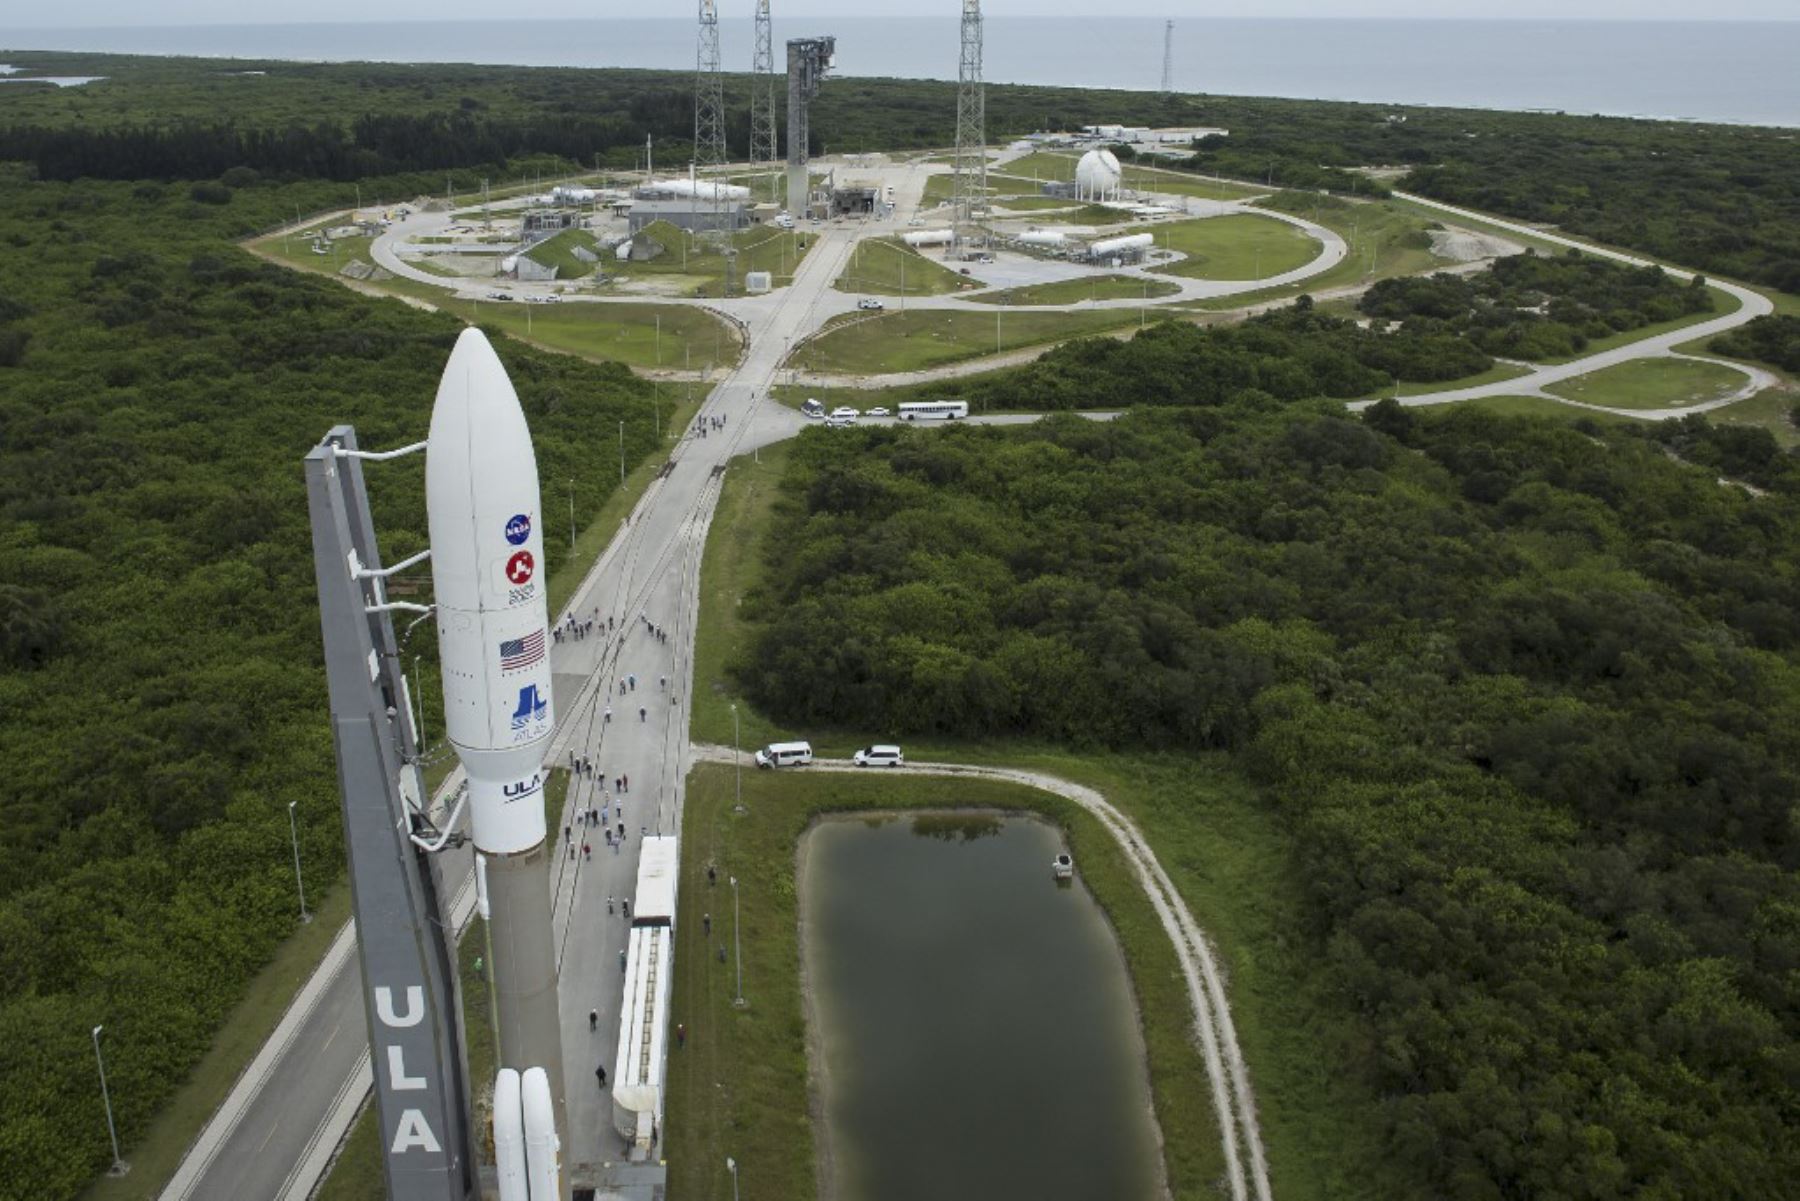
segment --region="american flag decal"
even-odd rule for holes
[[[503,671],[514,671],[534,665],[544,658],[545,633],[542,629],[520,638],[500,643],[501,667]]]

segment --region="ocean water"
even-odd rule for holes
[[[1174,34],[1174,84],[1183,91],[1671,118],[1800,127],[1800,22],[1485,21],[1249,19],[1177,19]],[[335,61],[460,62],[588,67],[692,68],[695,61],[693,25],[685,19],[635,19],[208,25],[119,28],[29,28],[0,23],[0,45],[44,49]],[[1160,85],[1164,22],[1155,18],[991,18],[987,21],[984,74],[990,81],[1147,90]],[[790,36],[836,35],[839,75],[954,79],[960,44],[955,13],[943,18],[818,17],[775,21],[777,45]],[[749,70],[752,24],[745,19],[721,19],[721,44],[727,70]],[[29,53],[0,49],[0,60],[30,68]]]

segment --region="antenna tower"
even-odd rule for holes
[[[981,76],[982,66],[983,22],[979,0],[963,0],[954,174],[954,233],[958,248],[981,237],[976,215],[986,207],[985,101]]]
[[[1161,93],[1165,96],[1171,95],[1173,91],[1173,75],[1172,52],[1173,24],[1172,19],[1165,22],[1165,30],[1161,84]]]
[[[769,0],[757,0],[755,20],[755,40],[750,103],[750,134],[749,157],[753,166],[774,163],[776,156],[776,90]]]
[[[694,162],[698,168],[719,167],[727,163],[723,118],[723,91],[716,0],[699,0],[699,19],[695,103]]]

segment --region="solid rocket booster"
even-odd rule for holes
[[[543,764],[554,723],[538,473],[528,429],[514,389],[487,339],[472,327],[460,334],[443,374],[432,417],[426,463],[426,489],[447,735],[466,771],[472,839],[485,867],[501,1064],[521,1072],[540,1066],[548,1072],[559,1137],[566,1129],[556,969],[552,946]]]

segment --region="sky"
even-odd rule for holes
[[[1789,0],[1601,0],[1453,0],[1116,0],[1105,7],[1111,15],[1183,18],[1242,17],[1517,19],[1800,20],[1800,6]],[[0,8],[0,45],[10,29],[202,24],[491,19],[499,12],[488,0],[312,0],[302,8],[240,0],[165,0],[150,6],[139,0],[82,0],[68,8],[36,5],[24,21],[4,8],[23,9],[22,0],[7,0]],[[693,0],[659,0],[651,6],[619,0],[536,0],[527,7],[534,18],[683,17],[694,10]],[[957,11],[958,0],[861,0],[853,6],[822,0],[771,0],[776,16],[925,16],[935,9]],[[984,0],[987,16],[1093,16],[1094,0]],[[752,0],[720,0],[722,17],[748,17],[753,10]]]

